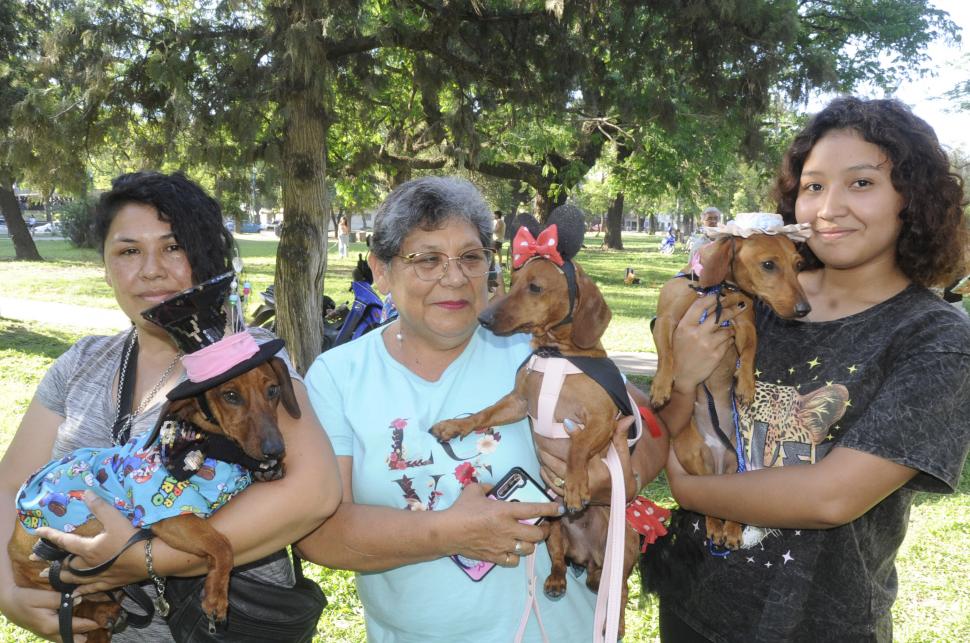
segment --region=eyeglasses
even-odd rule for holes
[[[436,251],[428,252],[413,253],[406,255],[398,255],[404,262],[412,267],[417,277],[424,281],[437,281],[444,277],[452,260],[457,262],[463,274],[468,278],[480,277],[486,275],[491,268],[494,251],[484,248],[478,248],[464,252],[456,257],[449,257],[446,253]]]

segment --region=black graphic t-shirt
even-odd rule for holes
[[[754,403],[739,416],[748,468],[803,465],[818,461],[836,445],[862,451],[918,470],[917,476],[852,523],[828,530],[745,530],[745,548],[728,553],[709,547],[705,540],[704,516],[688,513],[674,524],[678,545],[693,554],[661,584],[660,593],[665,606],[714,641],[890,641],[893,635],[890,611],[897,589],[895,555],[905,536],[910,507],[915,491],[952,492],[958,483],[970,443],[970,321],[924,288],[910,286],[898,295],[859,314],[828,322],[801,322],[780,319],[765,307],[758,307],[757,395]]]

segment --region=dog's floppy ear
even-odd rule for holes
[[[184,420],[189,420],[193,414],[199,410],[197,399],[193,396],[191,397],[169,401],[166,407],[161,410],[160,417],[164,417],[172,415]]]
[[[291,378],[287,367],[283,360],[277,357],[273,357],[270,361],[270,365],[277,376],[279,381],[281,396],[281,401],[288,414],[293,418],[298,420],[301,416],[301,411],[294,392]]]
[[[711,287],[720,284],[727,279],[735,250],[736,241],[732,238],[725,238],[705,245],[698,251],[701,264],[703,268],[699,277],[699,285],[703,288]]]
[[[594,283],[575,262],[577,289],[577,303],[573,312],[571,335],[573,343],[581,349],[590,349],[596,344],[605,331],[611,318],[611,311],[601,293]]]

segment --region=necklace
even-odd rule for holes
[[[134,411],[127,415],[122,433],[126,435],[130,434],[131,425],[138,416],[143,413],[162,387],[168,380],[183,354],[180,349],[172,361],[162,374],[160,378]],[[131,332],[134,340],[128,343],[128,347],[123,358],[119,379],[119,391],[126,378],[129,361],[133,350],[137,342],[137,329],[133,328]],[[119,393],[117,401],[117,417],[121,417],[121,397]],[[114,443],[118,445],[117,434],[114,438]]]

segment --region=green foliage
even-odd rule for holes
[[[94,203],[87,200],[80,200],[67,203],[62,210],[60,217],[61,225],[65,235],[75,247],[82,248],[97,249],[93,231],[94,213]]]

